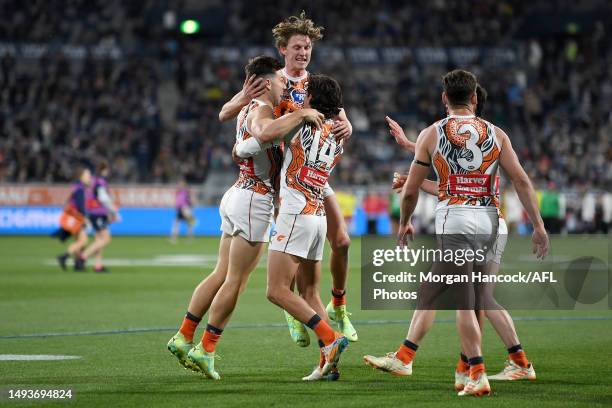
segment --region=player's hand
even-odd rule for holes
[[[238,156],[236,152],[237,143],[235,143],[232,150],[232,159],[236,164],[240,164],[244,159]]]
[[[398,246],[403,247],[407,247],[410,242],[413,241],[414,237],[414,228],[411,223],[412,222],[408,222],[408,224],[404,226],[400,225],[398,232]]]
[[[396,191],[398,193],[400,193],[404,185],[407,180],[408,175],[401,175],[400,173],[394,172],[392,184],[392,189]]]
[[[395,121],[388,116],[385,117],[385,118],[389,126],[389,131],[396,141],[396,143],[406,150],[410,151],[410,152],[414,153],[416,144],[408,139],[405,134],[401,126]]]
[[[331,130],[335,137],[337,141],[344,140],[348,140],[352,134],[352,130],[345,121],[341,120],[335,120],[333,126]]]
[[[547,233],[544,227],[534,229],[532,236],[532,250],[533,254],[536,254],[537,259],[544,259],[548,253],[549,249],[549,238]]]
[[[305,108],[300,111],[305,121],[314,124],[318,129],[322,128],[325,118],[323,114],[318,111],[314,109],[309,108]]]
[[[120,213],[116,212],[114,215],[113,222],[120,222],[122,221],[122,217],[121,217]]]
[[[242,89],[243,95],[248,98],[249,101],[260,96],[265,93],[266,89],[265,82],[263,78],[257,78],[254,74],[246,78]]]

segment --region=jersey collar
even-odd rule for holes
[[[298,77],[296,77],[289,75],[285,67],[283,67],[282,70],[283,75],[288,79],[292,81],[300,81],[306,79],[308,76],[308,72],[306,71],[302,76]]]

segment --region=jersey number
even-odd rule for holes
[[[477,170],[481,165],[483,160],[483,154],[479,147],[476,144],[479,138],[479,134],[473,125],[467,124],[462,124],[457,131],[458,134],[462,134],[467,132],[470,134],[470,138],[466,140],[464,149],[460,152],[460,156],[457,161],[460,166],[469,171]],[[470,152],[472,155],[466,155],[466,151]]]
[[[329,170],[332,166],[334,160],[337,144],[330,136],[324,142],[319,150],[319,145],[321,134],[321,130],[317,130],[314,135],[312,144],[309,151],[308,162],[313,164],[313,165],[320,161],[326,164],[326,170]]]

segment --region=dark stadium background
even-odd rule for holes
[[[135,184],[164,183],[172,189],[183,175],[196,191],[199,205],[215,207],[237,172],[230,155],[234,134],[234,122],[222,124],[216,119],[220,108],[243,84],[243,66],[249,57],[262,53],[275,55],[270,30],[279,20],[303,10],[325,29],[323,41],[315,45],[310,71],[331,74],[339,79],[345,94],[345,107],[355,130],[331,182],[337,191],[357,200],[359,232],[388,232],[389,187],[393,171],[406,171],[412,157],[395,146],[384,119],[386,114],[399,121],[413,140],[420,129],[444,114],[440,100],[440,75],[459,66],[474,71],[490,94],[484,116],[506,130],[543,200],[549,228],[572,232],[607,232],[612,215],[612,146],[612,80],[611,3],[603,0],[569,1],[357,1],[151,1],[0,1],[0,156],[0,199],[6,232],[18,231],[15,211],[31,204],[58,206],[57,200],[13,199],[27,186],[71,183],[75,165],[109,159],[112,167],[111,185]],[[514,195],[507,200],[508,221],[518,232],[529,232]],[[181,32],[181,22],[190,19],[199,23],[199,31],[190,35]],[[426,229],[432,214],[420,209],[421,227]]]

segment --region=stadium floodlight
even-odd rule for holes
[[[196,34],[200,29],[200,23],[196,20],[190,19],[186,19],[188,20],[183,20],[180,25],[180,29],[181,33],[189,35],[194,34]]]

